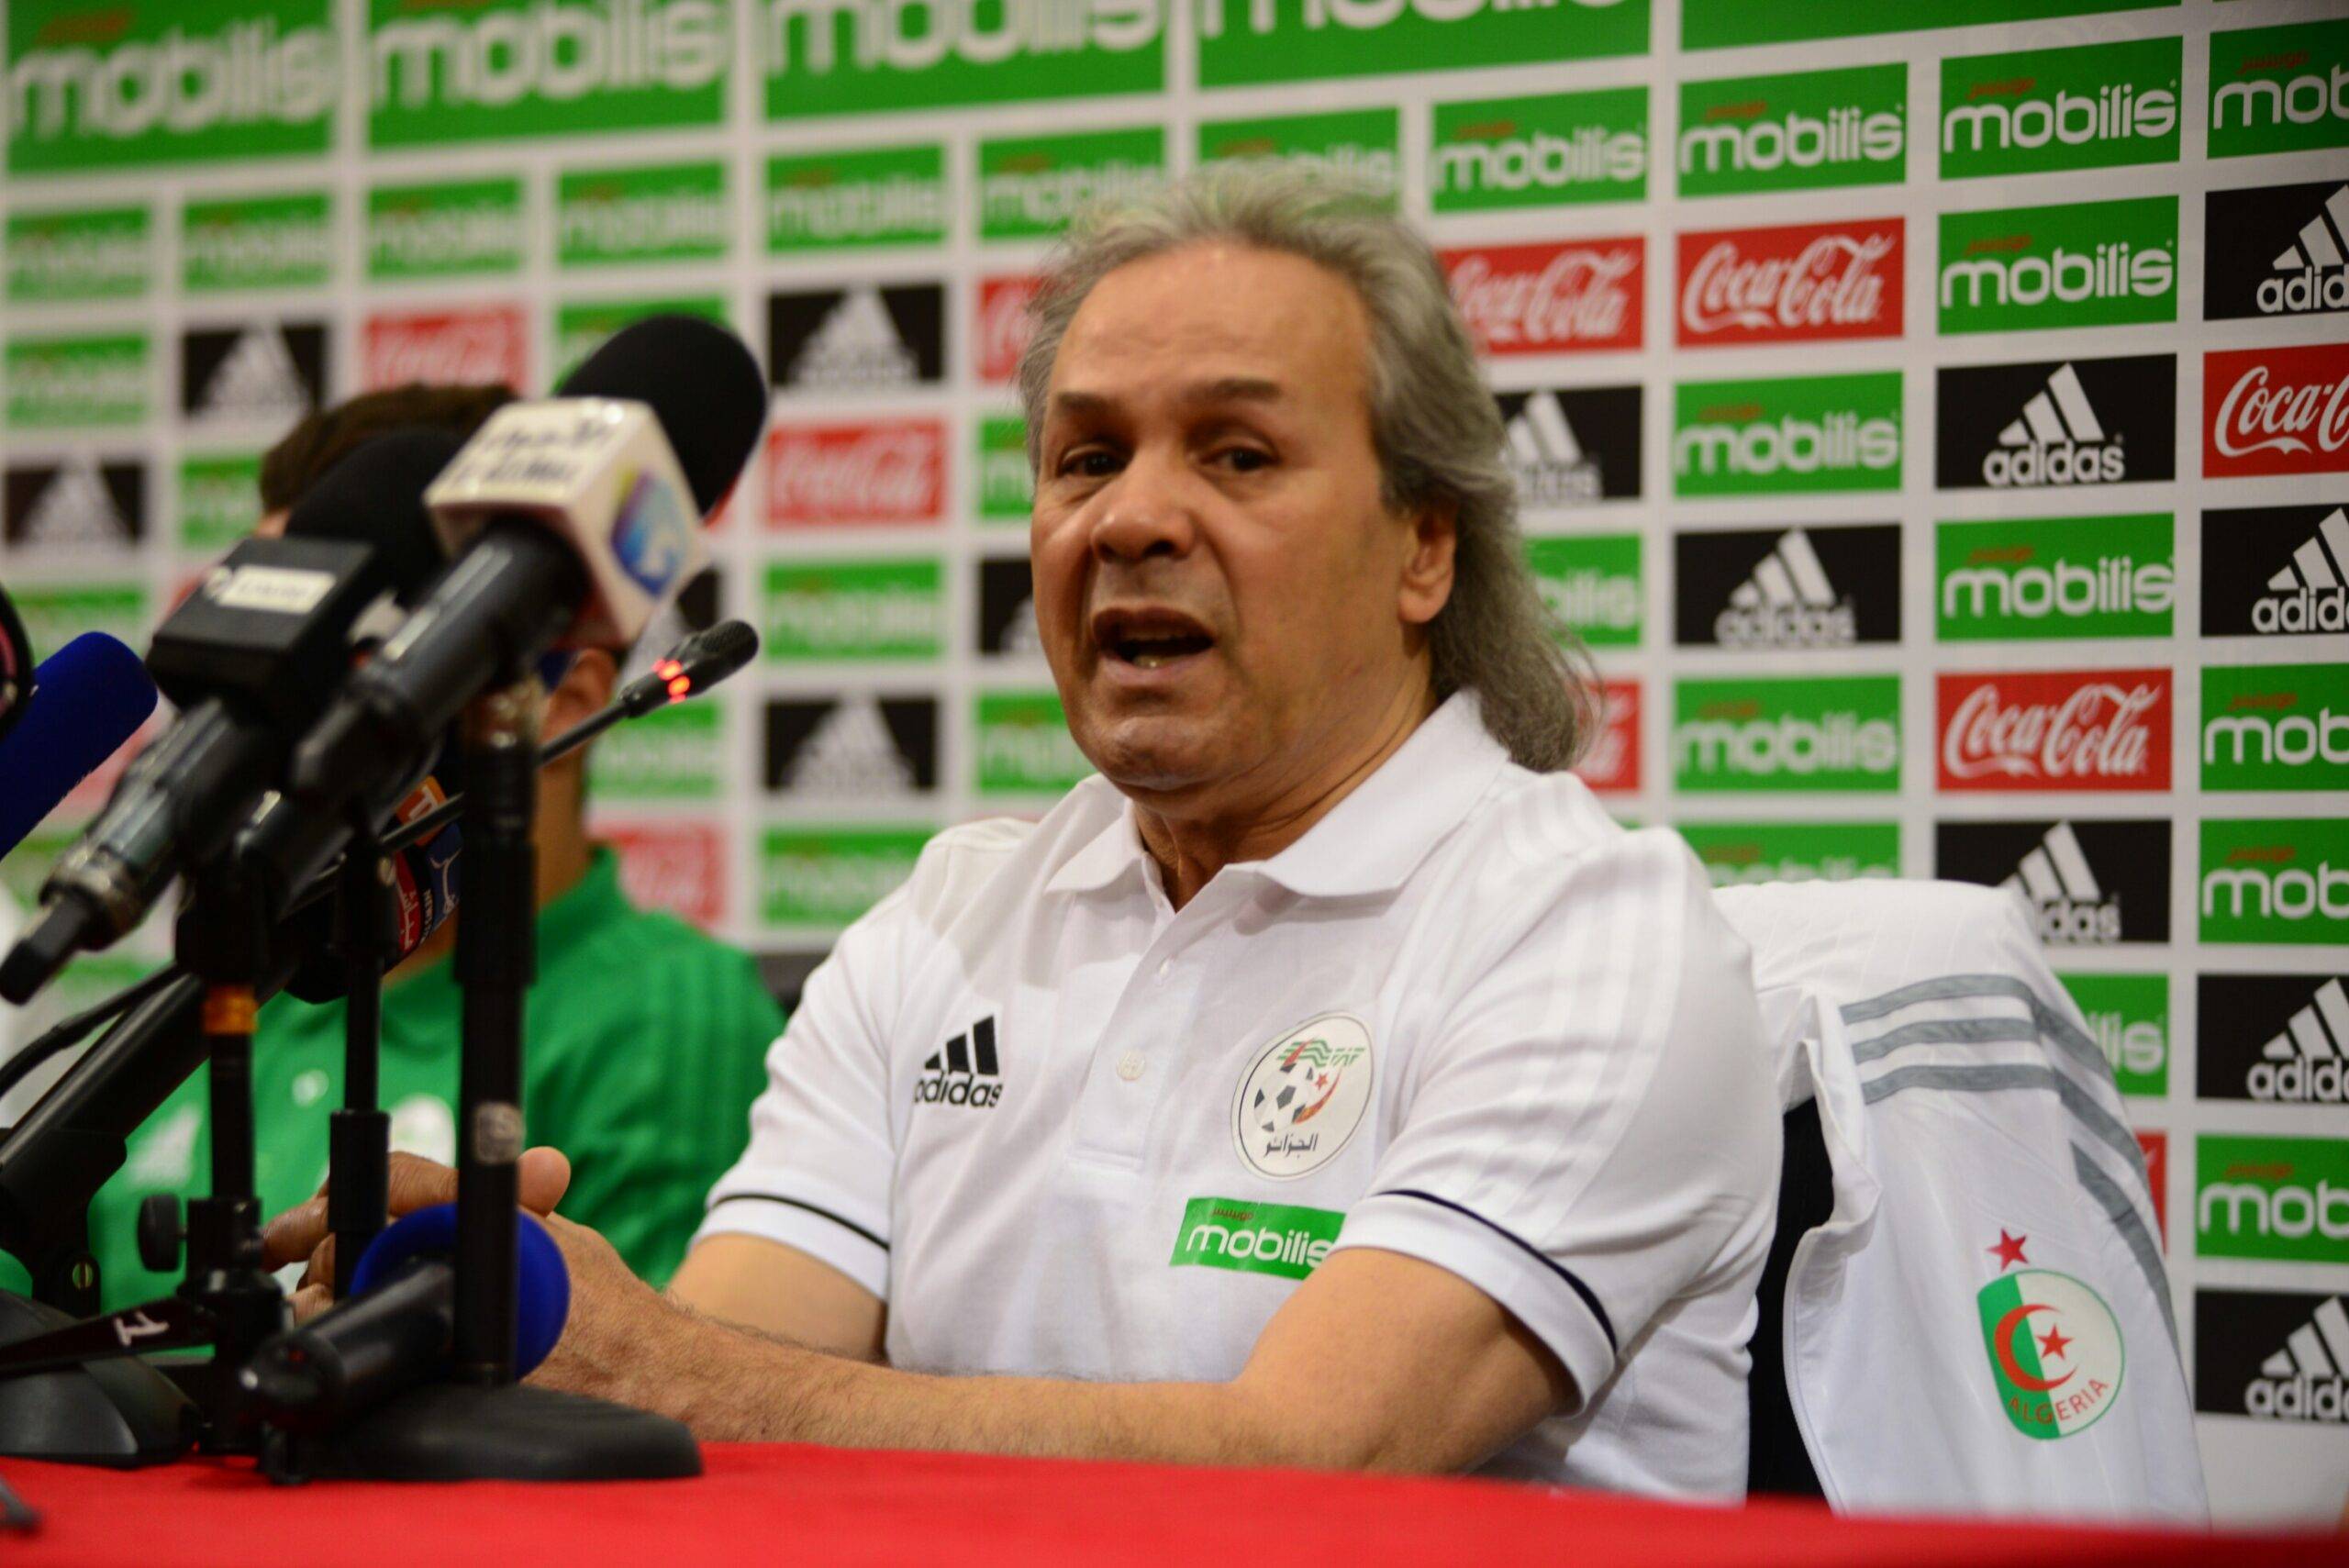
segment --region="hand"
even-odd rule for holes
[[[309,1262],[292,1300],[295,1322],[305,1321],[331,1304],[334,1272],[334,1239],[328,1230],[327,1185],[322,1184],[316,1196],[270,1220],[264,1231],[264,1266],[273,1270],[306,1258]],[[455,1170],[416,1156],[395,1152],[390,1158],[387,1174],[387,1211],[392,1220],[435,1204],[455,1201],[459,1178]],[[543,1218],[549,1218],[569,1184],[570,1168],[567,1158],[551,1146],[526,1150],[518,1165],[520,1206]]]

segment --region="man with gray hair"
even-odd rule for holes
[[[1468,1471],[1725,1499],[1744,1487],[1746,1342],[1772,1218],[1779,1131],[1746,959],[1679,839],[1619,828],[1567,772],[1592,724],[1589,689],[1552,637],[1522,564],[1497,414],[1427,245],[1392,217],[1277,175],[1205,174],[1073,231],[1046,282],[1021,375],[1037,484],[1030,539],[1038,624],[1074,740],[1098,769],[1039,822],[982,821],[940,834],[904,886],[845,933],[774,1051],[749,1140],[665,1298],[635,1280],[592,1230],[551,1219],[573,1271],[573,1318],[540,1380],[677,1415],[705,1437],[1173,1461]],[[551,1208],[568,1166],[540,1150],[525,1156],[525,1202]],[[395,1174],[400,1207],[448,1195],[448,1173],[410,1163]],[[316,1205],[274,1228],[275,1256],[300,1257],[324,1228]]]

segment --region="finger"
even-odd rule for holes
[[[264,1267],[273,1271],[308,1257],[328,1236],[328,1206],[323,1194],[284,1212],[270,1221],[264,1230]]]
[[[317,1285],[331,1290],[335,1275],[336,1238],[329,1234],[312,1253],[297,1286]]]
[[[519,1201],[523,1207],[542,1217],[552,1212],[566,1191],[572,1170],[567,1157],[552,1146],[536,1146],[526,1151],[519,1159],[518,1173]]]
[[[306,1285],[295,1292],[290,1301],[294,1322],[298,1325],[306,1322],[327,1310],[333,1303],[331,1293],[323,1285]]]
[[[458,1173],[450,1167],[413,1155],[395,1152],[390,1158],[387,1184],[387,1207],[390,1218],[396,1218],[420,1208],[457,1200]]]

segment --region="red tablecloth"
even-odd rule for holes
[[[0,1535],[0,1563],[11,1568],[98,1564],[161,1568],[284,1563],[290,1568],[440,1568],[451,1563],[597,1565],[996,1563],[1032,1568],[1191,1562],[1225,1568],[1420,1562],[1636,1564],[1897,1565],[2219,1562],[2230,1565],[2344,1562],[2349,1548],[2340,1538],[2225,1537],[1941,1522],[1834,1519],[1814,1506],[1766,1502],[1726,1511],[1485,1483],[834,1451],[792,1446],[710,1445],[699,1480],[541,1486],[486,1482],[429,1486],[339,1482],[276,1488],[239,1463],[196,1461],[136,1473],[0,1460],[0,1472],[47,1519],[39,1536]]]

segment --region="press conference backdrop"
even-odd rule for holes
[[[256,454],[320,400],[412,379],[546,384],[623,320],[659,308],[729,320],[763,354],[776,395],[773,433],[714,536],[718,579],[696,598],[758,624],[767,650],[754,675],[601,742],[593,799],[635,891],[766,953],[811,953],[901,878],[937,827],[984,813],[1039,811],[1082,773],[1035,642],[1022,529],[1030,489],[1011,375],[1034,269],[1072,208],[1216,160],[1280,159],[1375,182],[1431,233],[1500,395],[1543,592],[1598,656],[1610,717],[1586,774],[1625,819],[1679,826],[1719,880],[1910,874],[2020,885],[2121,1076],[2155,1179],[2217,1507],[2228,1516],[2337,1510],[2349,1478],[2349,14],[2299,0],[10,0],[0,384],[6,580],[43,651],[94,626],[136,639],[253,517]],[[135,974],[161,950],[156,931],[72,976],[84,992]],[[0,866],[25,896],[71,832],[61,826]]]

